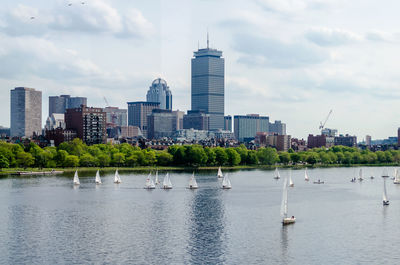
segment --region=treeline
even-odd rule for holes
[[[0,168],[29,167],[45,168],[68,167],[102,167],[115,166],[119,167],[154,166],[189,166],[193,167],[204,166],[226,166],[249,165],[273,165],[278,163],[286,165],[293,164],[333,164],[363,164],[400,163],[400,151],[392,150],[384,152],[380,151],[374,152],[341,146],[336,146],[328,149],[324,148],[317,148],[310,150],[296,153],[292,150],[285,152],[278,152],[273,148],[261,148],[257,150],[249,150],[243,145],[233,148],[211,147],[203,147],[199,145],[174,145],[163,151],[158,151],[150,149],[142,149],[125,143],[117,145],[103,144],[88,146],[79,139],[75,139],[71,142],[64,142],[57,147],[48,147],[42,148],[31,142],[27,147],[20,144],[15,144],[0,142]]]

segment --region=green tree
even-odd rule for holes
[[[299,162],[300,160],[300,155],[297,153],[290,153],[290,160],[295,164]]]
[[[193,146],[186,146],[186,156],[188,164],[194,166],[198,166],[206,164],[208,158],[204,150],[201,146],[195,145],[191,145]]]
[[[214,150],[216,156],[216,164],[220,166],[221,166],[227,163],[228,161],[228,157],[226,153],[224,148],[218,147],[214,148]]]
[[[279,154],[279,161],[284,164],[285,164],[285,165],[289,163],[290,159],[290,154],[286,152],[283,152]]]
[[[97,159],[90,154],[88,153],[86,153],[82,155],[81,156],[79,159],[79,163],[81,167],[92,167],[97,166]]]
[[[7,168],[9,167],[9,160],[2,154],[0,154],[0,169]]]
[[[67,155],[67,156],[64,162],[64,167],[78,167],[79,165],[79,157],[74,155]]]
[[[207,156],[207,165],[213,166],[214,164],[215,166],[216,160],[216,155],[214,149],[209,147],[205,147],[204,150]]]
[[[226,151],[226,153],[228,157],[228,162],[230,166],[238,166],[241,161],[241,157],[238,153],[234,148],[227,148]]]
[[[25,170],[28,167],[33,166],[35,161],[33,156],[29,153],[23,152],[21,152],[17,154],[17,163],[19,167],[23,167]]]
[[[318,154],[319,153],[313,152],[309,152],[307,156],[306,162],[312,165],[316,164],[319,160],[320,158]]]
[[[122,166],[125,162],[125,155],[122,153],[118,152],[113,154],[112,163],[114,166],[118,166],[118,167]]]
[[[185,151],[185,146],[173,145],[168,148],[168,152],[173,155],[173,163],[176,165],[184,165],[186,162]]]
[[[253,150],[249,150],[248,153],[247,158],[247,162],[245,162],[249,165],[256,165],[258,164],[258,160],[257,151]]]
[[[277,162],[279,161],[279,157],[275,148],[268,147],[266,148],[261,148],[259,149],[257,154],[258,156],[259,162],[264,165],[273,165]]]
[[[54,157],[55,163],[56,161],[57,166],[64,166],[66,158],[67,158],[68,154],[68,152],[64,150],[58,150],[56,156]]]
[[[110,164],[111,160],[109,155],[105,153],[102,153],[98,155],[97,159],[98,161],[98,165],[101,167],[108,167]]]
[[[173,155],[170,154],[170,153],[163,151],[161,152],[157,152],[156,155],[157,160],[157,164],[161,166],[166,166],[170,165],[173,161]]]

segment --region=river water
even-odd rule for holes
[[[196,172],[199,190],[188,190],[187,185],[192,172],[170,172],[173,190],[144,190],[143,186],[148,173],[121,173],[122,184],[113,184],[113,174],[102,175],[103,185],[94,185],[94,174],[81,175],[81,185],[75,188],[72,184],[72,175],[64,176],[7,177],[0,179],[0,264],[239,264],[400,264],[400,254],[397,246],[400,236],[400,185],[393,184],[391,179],[387,179],[387,188],[390,205],[384,207],[382,203],[383,181],[381,177],[382,168],[363,168],[365,180],[351,184],[350,179],[358,173],[359,168],[309,169],[310,181],[304,182],[304,170],[291,170],[295,186],[289,189],[289,215],[295,215],[297,220],[294,225],[282,227],[280,213],[283,178],[289,175],[289,170],[280,170],[282,179],[273,180],[274,171],[252,170],[233,171],[229,173],[232,184],[232,190],[221,190],[221,181],[215,177],[216,172]],[[315,179],[322,179],[326,184],[312,184]],[[159,172],[162,181],[164,172]],[[376,179],[369,179],[372,174]]]

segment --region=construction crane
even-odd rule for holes
[[[103,98],[106,104],[106,107],[109,107],[110,106],[105,96]]]
[[[323,124],[321,120],[319,128],[320,130],[324,128],[326,123],[330,116],[332,112],[332,111],[331,109],[327,116],[324,122],[323,121]]]

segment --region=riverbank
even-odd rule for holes
[[[208,171],[217,170],[219,166],[194,167],[190,167],[168,166],[164,167],[146,166],[142,166],[138,167],[108,167],[104,168],[92,167],[64,168],[25,168],[27,169],[19,168],[8,168],[0,170],[0,175],[15,175],[19,172],[25,172],[27,173],[32,172],[37,173],[42,172],[57,171],[61,171],[68,174],[77,170],[80,172],[94,172],[100,169],[100,171],[106,173],[113,172],[117,169],[121,172],[130,172],[134,171],[138,172],[159,171]],[[254,169],[273,170],[276,168],[290,168],[297,170],[307,168],[317,168],[362,167],[391,167],[400,166],[399,164],[393,163],[383,163],[379,164],[353,164],[349,165],[337,164],[317,164],[311,165],[307,164],[285,165],[252,165],[230,166],[223,166],[221,170],[228,170],[232,171],[239,170],[249,170]]]

